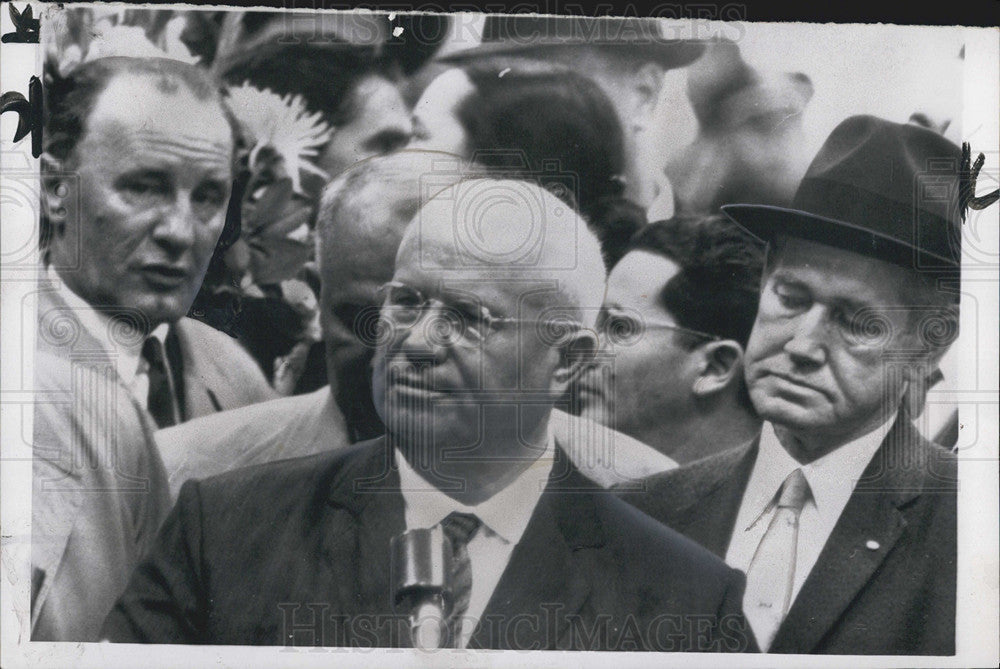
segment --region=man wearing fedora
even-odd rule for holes
[[[933,131],[859,115],[838,125],[810,166],[790,208],[733,204],[722,211],[769,244],[758,314],[747,346],[745,372],[750,398],[765,423],[760,437],[743,446],[646,480],[646,491],[628,496],[642,510],[695,539],[748,576],[744,609],[762,649],[774,653],[890,654],[954,655],[956,596],[956,457],[920,436],[911,421],[921,409],[929,381],[957,331],[960,216],[957,204],[960,149]]]
[[[502,67],[531,68],[533,63],[556,64],[572,69],[594,80],[614,103],[625,137],[626,167],[622,177],[626,183],[625,196],[644,207],[650,205],[655,174],[643,174],[639,153],[639,133],[646,129],[653,117],[666,71],[686,66],[699,58],[705,48],[703,42],[672,38],[666,35],[662,22],[653,18],[591,18],[579,16],[539,16],[511,14],[487,15],[483,27],[481,44],[473,48],[456,51],[439,58],[440,62],[459,65],[478,59],[488,59]]]

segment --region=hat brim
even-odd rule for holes
[[[500,41],[484,43],[475,47],[447,54],[437,58],[438,62],[458,64],[496,56],[529,57],[540,57],[588,45],[580,42],[550,42],[538,41],[524,44],[511,41]],[[694,40],[669,41],[631,44],[627,42],[615,44],[599,44],[596,48],[624,50],[637,59],[656,62],[666,69],[674,69],[689,65],[701,56],[705,48],[705,42]]]
[[[940,270],[958,270],[959,262],[954,258],[948,258],[919,248],[915,246],[851,223],[821,216],[800,210],[767,205],[734,204],[722,206],[721,211],[739,226],[765,243],[774,241],[779,236],[794,237],[808,240],[882,260],[917,271]]]

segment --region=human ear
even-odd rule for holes
[[[641,66],[634,74],[633,89],[635,96],[635,102],[631,122],[633,131],[638,131],[646,129],[652,117],[663,84],[664,70],[661,66],[655,63],[650,62]]]
[[[906,386],[902,398],[902,403],[911,418],[919,417],[923,412],[929,390],[945,378],[937,365],[928,373],[919,373],[909,369],[905,376]]]
[[[60,232],[68,217],[67,206],[70,200],[71,192],[70,180],[60,173],[63,169],[63,163],[46,153],[42,153],[41,160],[42,187],[41,202],[42,212],[47,221]]]
[[[720,340],[710,342],[700,347],[700,367],[698,375],[693,384],[692,389],[693,394],[699,397],[706,397],[721,391],[742,376],[742,365],[744,353],[742,346],[734,340]]]
[[[559,364],[553,374],[554,381],[561,386],[565,387],[581,376],[586,368],[594,359],[600,344],[596,334],[593,330],[582,328],[565,337],[559,348]]]

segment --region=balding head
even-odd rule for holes
[[[350,339],[357,311],[375,304],[377,287],[391,278],[397,251],[405,228],[419,210],[421,202],[439,189],[461,178],[458,156],[431,151],[403,151],[398,153],[361,162],[334,180],[324,191],[317,216],[317,257],[322,280],[324,319],[335,313],[343,328],[329,322],[324,324],[325,331],[338,339],[345,335]]]
[[[532,182],[478,178],[465,180],[443,191],[425,203],[405,232],[397,259],[397,268],[404,263],[416,264],[448,281],[450,277],[475,275],[479,280],[526,286],[520,299],[543,308],[555,307],[568,308],[585,327],[592,328],[603,297],[606,277],[598,240],[575,211],[545,189]]]
[[[403,151],[392,155],[362,161],[339,176],[324,190],[317,216],[317,255],[321,279],[321,320],[326,350],[328,378],[339,404],[352,426],[370,426],[358,434],[366,439],[381,431],[370,398],[370,363],[374,350],[371,338],[377,324],[376,290],[380,285],[391,279],[396,254],[404,229],[420,208],[423,188],[430,194],[461,176],[459,157],[447,154],[425,151]]]
[[[598,343],[592,328],[603,297],[605,274],[599,243],[576,212],[539,185],[527,182],[478,178],[463,181],[440,192],[424,204],[403,235],[392,283],[387,287],[381,313],[384,334],[375,358],[373,388],[375,405],[395,443],[408,445],[404,453],[412,465],[422,449],[430,454],[432,467],[420,470],[429,482],[437,475],[463,479],[466,488],[458,495],[468,503],[478,503],[503,487],[537,459],[547,442],[547,426],[552,407],[592,358]]]

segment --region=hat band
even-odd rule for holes
[[[874,193],[858,186],[814,178],[806,178],[802,182],[792,203],[793,208],[822,217],[839,221],[910,247],[921,253],[935,256],[946,264],[957,264],[960,258],[961,226],[938,213],[916,205],[917,190],[914,188],[914,201],[902,202]],[[925,189],[925,193],[919,193],[924,203],[942,211],[947,211],[954,206],[950,189],[945,182],[945,189]]]

